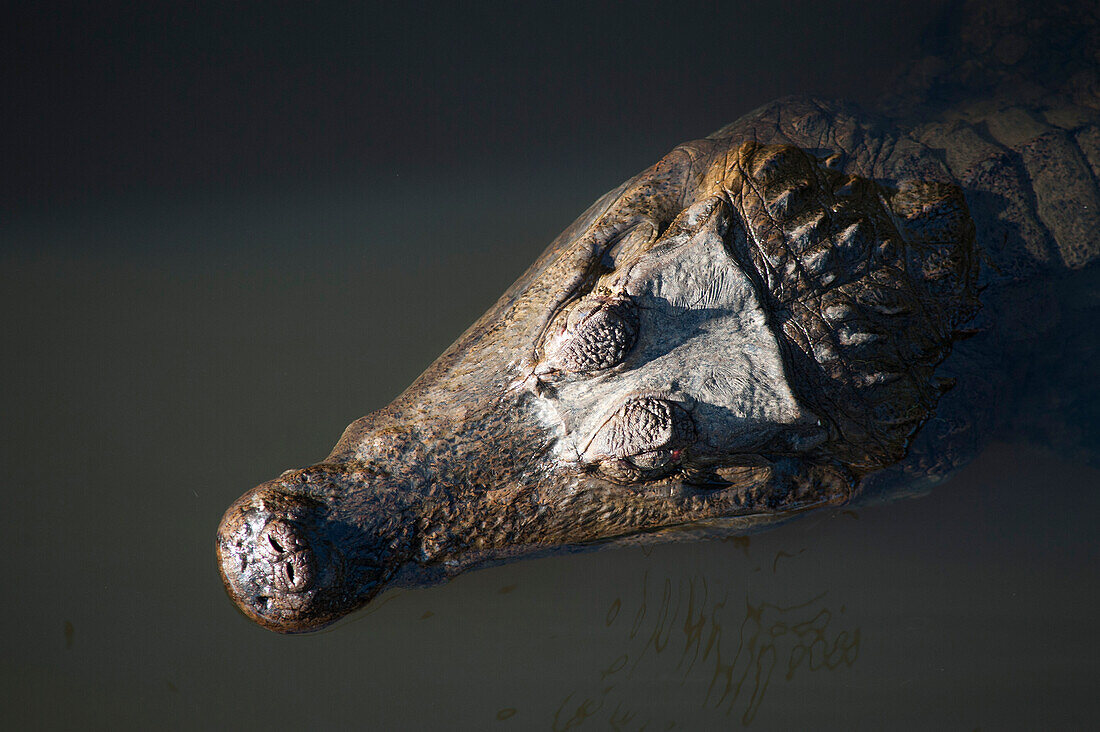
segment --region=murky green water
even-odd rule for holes
[[[470,573],[442,587],[389,593],[365,611],[318,635],[280,638],[237,614],[222,590],[213,558],[213,531],[224,508],[248,486],[323,457],[346,423],[389,400],[499,294],[564,223],[553,216],[596,194],[581,190],[525,207],[509,188],[465,191],[424,216],[412,186],[382,195],[364,191],[318,200],[192,202],[8,228],[20,244],[4,256],[6,343],[3,438],[5,607],[4,714],[16,727],[238,728],[497,729],[994,729],[1083,728],[1096,725],[1100,640],[1095,623],[1100,557],[1100,473],[1035,447],[999,443],[929,497],[870,508],[816,514],[751,538],[550,558]],[[495,222],[483,219],[485,200],[509,202]]]

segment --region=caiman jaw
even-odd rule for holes
[[[848,498],[863,475],[896,462],[940,396],[932,372],[950,349],[953,332],[976,308],[973,230],[959,189],[938,182],[894,191],[831,170],[798,148],[708,139],[686,144],[589,210],[499,301],[391,405],[352,424],[325,462],[259,486],[230,507],[219,530],[217,554],[228,592],[251,619],[280,633],[315,629],[358,607],[392,583],[423,584],[480,564],[560,548],[676,531],[690,525],[745,528]]]

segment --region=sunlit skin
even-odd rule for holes
[[[957,188],[926,184],[919,203],[936,217],[900,232],[889,190],[829,168],[818,158],[793,146],[763,145],[731,137],[687,143],[596,204],[559,238],[513,288],[393,404],[350,425],[332,454],[318,466],[285,474],[248,492],[228,510],[219,529],[218,558],[229,592],[248,616],[274,630],[293,632],[318,628],[368,601],[385,587],[438,581],[474,565],[645,534],[655,536],[704,521],[727,530],[743,529],[849,499],[863,474],[899,459],[906,439],[934,408],[941,389],[931,381],[934,368],[950,349],[954,330],[976,310],[972,224]],[[911,260],[922,263],[920,277],[903,271]],[[910,345],[903,360],[897,353],[902,331]]]
[[[391,587],[431,584],[484,564],[602,545],[745,533],[817,508],[918,488],[942,478],[973,455],[1000,394],[996,340],[986,335],[963,347],[960,340],[991,331],[979,315],[984,300],[1030,274],[1056,248],[1066,269],[1082,267],[1096,257],[1097,242],[1076,237],[1078,208],[1055,205],[1077,179],[1017,175],[1018,167],[1063,165],[1068,158],[1033,159],[1000,147],[976,148],[961,121],[930,148],[926,129],[864,121],[842,105],[788,98],[762,108],[705,139],[685,143],[593,205],[559,236],[503,297],[393,403],[351,424],[325,461],[256,486],[229,507],[218,530],[217,558],[229,594],[247,616],[273,631],[302,632],[325,626]],[[1053,243],[1036,244],[1034,219],[1042,219]],[[959,367],[943,370],[946,357],[968,347]]]

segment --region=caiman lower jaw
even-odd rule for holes
[[[601,480],[590,480],[584,499],[577,498],[566,502],[570,511],[583,516],[587,511],[600,520],[593,521],[593,532],[625,534],[644,532],[653,533],[715,519],[743,519],[755,517],[778,517],[828,505],[841,505],[851,498],[856,479],[842,467],[826,463],[817,464],[794,458],[780,458],[770,461],[759,459],[743,465],[727,466],[708,471],[696,470],[639,488],[631,488],[607,484]],[[614,530],[621,523],[621,531]]]

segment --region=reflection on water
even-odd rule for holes
[[[765,572],[773,576],[762,587],[776,583],[777,597],[791,597],[806,590],[798,568],[779,563],[781,559],[797,559],[806,549],[790,552],[780,549],[760,563],[751,554],[749,537],[734,537],[712,544],[729,566],[725,572],[659,575],[644,567],[632,593],[616,597],[603,608],[596,608],[584,625],[598,631],[607,649],[598,664],[563,688],[545,690],[551,696],[561,694],[547,725],[556,732],[583,727],[602,729],[672,729],[679,720],[668,715],[678,709],[705,712],[699,720],[721,725],[728,716],[747,726],[753,722],[771,689],[772,696],[787,697],[782,687],[797,675],[850,668],[860,656],[861,629],[846,619],[846,606],[824,588],[800,601],[772,602],[764,589],[756,599],[744,590],[743,575]],[[675,703],[640,695],[637,689],[656,682],[671,689]],[[508,706],[497,711],[498,721],[515,717],[518,707]],[[650,556],[652,549],[640,553]]]
[[[791,680],[800,669],[803,673],[851,666],[859,656],[860,630],[836,629],[835,614],[843,615],[845,607],[832,610],[825,591],[798,604],[782,605],[735,596],[719,580],[718,591],[712,590],[704,576],[668,578],[652,587],[648,571],[643,578],[641,596],[625,603],[617,597],[608,609],[604,625],[624,636],[624,645],[630,650],[619,655],[589,683],[567,694],[554,714],[552,729],[561,732],[590,721],[616,729],[658,727],[659,720],[628,689],[634,674],[654,674],[672,668],[681,685],[697,693],[684,695],[681,701],[731,716],[736,710],[743,725],[752,723],[773,681]],[[704,696],[696,697],[701,681],[706,681]]]

